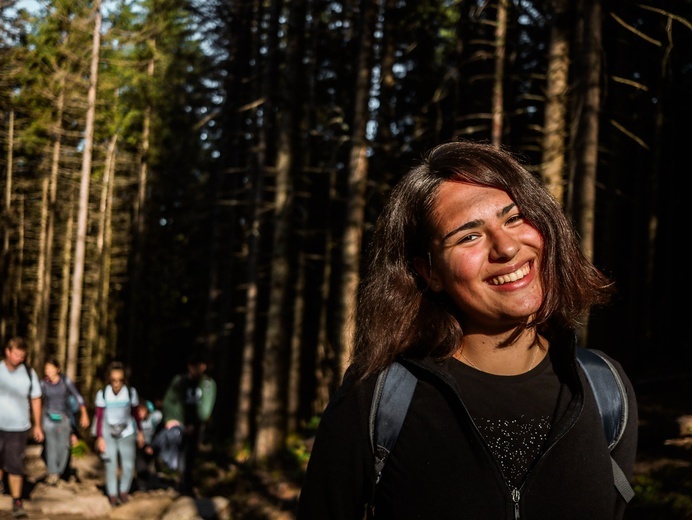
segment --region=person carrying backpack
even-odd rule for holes
[[[125,367],[121,362],[113,361],[107,369],[107,385],[95,395],[96,451],[101,454],[105,464],[106,482],[106,490],[111,506],[127,503],[134,476],[137,447],[142,448],[145,441],[137,410],[139,403],[139,397],[135,388],[127,385],[125,379]],[[121,473],[118,479],[118,467]]]
[[[151,478],[155,473],[154,468],[155,463],[154,450],[152,446],[152,442],[155,434],[158,429],[162,419],[162,411],[155,407],[152,401],[147,400],[137,405],[137,411],[144,438],[144,445],[137,449],[135,466],[137,481],[137,488],[144,491],[148,489]]]
[[[320,420],[299,500],[296,520],[427,519],[514,519],[546,520],[621,519],[631,495],[627,490],[636,454],[638,418],[634,389],[619,363],[603,352],[588,351],[577,344],[580,321],[592,307],[607,302],[614,286],[581,252],[576,233],[560,207],[540,181],[509,152],[487,144],[459,141],[437,145],[397,183],[375,226],[368,263],[359,291],[352,363]],[[593,369],[576,360],[578,348],[603,361],[603,374],[619,382],[626,412],[619,416],[621,435],[612,451],[597,400],[603,385],[592,384]],[[371,417],[383,413],[393,421],[402,417],[400,428]],[[390,376],[400,386],[382,390]],[[383,431],[393,437],[380,443]]]
[[[153,441],[154,449],[160,452],[170,469],[178,470],[180,476],[178,488],[182,494],[192,495],[194,466],[205,427],[211,416],[216,400],[217,387],[214,379],[206,373],[208,366],[206,354],[199,350],[194,350],[187,359],[187,369],[185,373],[175,375],[167,387],[163,400],[163,420],[164,428]]]
[[[12,513],[15,518],[26,518],[27,514],[23,504],[23,487],[25,471],[24,460],[26,445],[30,435],[37,442],[43,442],[44,434],[41,423],[41,389],[36,371],[25,363],[29,347],[23,337],[14,337],[9,340],[5,349],[5,358],[0,364],[0,495],[5,493],[3,477],[6,472],[12,501]]]
[[[83,397],[72,380],[66,375],[62,374],[60,364],[55,358],[48,358],[44,365],[44,372],[45,376],[40,383],[43,396],[43,406],[42,423],[45,434],[44,447],[44,457],[47,469],[46,485],[56,485],[68,467],[71,453],[71,435],[73,431],[73,412],[70,398],[73,397],[79,409],[80,418],[79,425],[83,428],[88,428],[90,423],[85,401]]]

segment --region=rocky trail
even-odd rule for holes
[[[27,475],[25,481],[25,507],[30,519],[41,520],[117,519],[130,520],[185,520],[208,519],[231,520],[229,499],[219,497],[195,499],[191,497],[179,495],[171,486],[162,481],[159,488],[146,491],[135,491],[128,503],[115,507],[111,507],[103,490],[104,482],[103,463],[95,453],[88,453],[79,458],[73,458],[72,465],[75,475],[70,481],[61,480],[56,486],[50,486],[43,482],[46,474],[45,465],[41,457],[42,446],[38,445],[27,445],[26,461]],[[13,518],[11,497],[7,494],[0,497],[0,519]]]

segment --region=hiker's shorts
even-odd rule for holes
[[[5,471],[11,475],[24,475],[24,456],[30,429],[22,432],[14,432],[0,431],[0,464]]]

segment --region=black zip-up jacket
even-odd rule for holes
[[[375,518],[394,520],[422,519],[429,520],[515,520],[609,520],[622,518],[626,504],[614,486],[610,456],[594,396],[574,355],[574,344],[550,348],[551,361],[563,384],[554,423],[542,454],[533,466],[519,489],[508,486],[488,447],[472,421],[449,370],[451,360],[439,363],[431,359],[401,361],[419,378],[407,416],[377,486],[374,502]],[[319,426],[300,497],[297,520],[363,520],[375,486],[375,470],[368,428],[368,419],[375,382],[375,377],[356,385],[348,375],[325,411]],[[611,359],[625,383],[629,402],[629,417],[624,435],[613,451],[613,456],[630,480],[636,453],[638,418],[636,401],[632,385],[619,364]]]

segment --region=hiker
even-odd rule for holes
[[[118,361],[113,361],[106,371],[108,384],[97,392],[95,399],[96,451],[100,453],[105,464],[106,490],[111,507],[128,503],[135,470],[136,448],[144,446],[144,436],[137,411],[139,399],[136,389],[126,384],[124,365]],[[118,479],[118,467],[121,472]]]
[[[162,411],[155,407],[153,401],[147,400],[137,405],[137,412],[144,437],[144,445],[137,449],[135,467],[137,478],[137,488],[140,490],[147,490],[149,481],[153,473],[154,459],[154,450],[152,446],[153,437],[161,422],[162,418]]]
[[[611,456],[631,480],[637,440],[637,408],[633,387],[618,363],[604,353],[625,385],[628,414],[623,436],[610,453],[594,394],[576,357],[578,329],[590,307],[608,302],[614,285],[581,253],[577,236],[559,205],[540,182],[511,153],[483,143],[459,141],[437,145],[397,183],[375,226],[368,265],[359,291],[352,364],[320,420],[300,497],[296,519],[455,519],[459,518],[622,519],[627,502],[615,486]],[[378,481],[368,427],[377,376],[396,360],[416,378],[410,406]]]
[[[61,373],[61,366],[56,358],[48,358],[44,365],[45,378],[41,380],[41,387],[43,398],[43,415],[42,423],[45,434],[44,449],[44,456],[48,474],[44,483],[51,486],[56,485],[69,466],[71,450],[71,437],[73,433],[73,406],[71,402],[73,398],[80,417],[79,424],[82,428],[88,428],[90,423],[85,401],[75,384],[67,375]]]
[[[187,361],[187,369],[185,373],[174,376],[167,389],[163,401],[163,422],[167,431],[161,433],[160,440],[164,439],[168,447],[176,445],[170,441],[170,436],[175,436],[177,428],[182,428],[183,435],[180,443],[180,451],[177,458],[177,465],[174,459],[168,465],[170,469],[177,469],[180,475],[179,490],[182,494],[191,495],[193,491],[193,477],[194,465],[199,449],[199,445],[203,437],[204,428],[210,417],[215,404],[217,387],[215,381],[206,373],[208,367],[206,356],[200,351],[196,350],[189,357]],[[170,461],[170,451],[166,449],[167,457]]]
[[[14,337],[9,340],[5,349],[5,357],[0,366],[0,495],[5,494],[3,476],[7,473],[7,480],[12,500],[12,513],[15,518],[26,518],[27,514],[23,504],[24,456],[27,442],[30,434],[34,441],[38,443],[43,442],[44,434],[41,423],[41,388],[36,371],[25,363],[29,347],[23,337]]]

